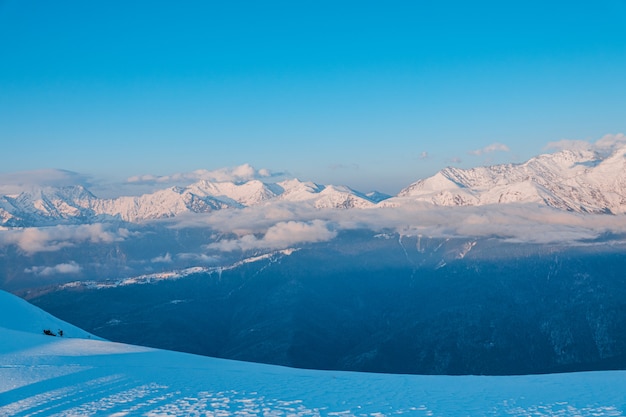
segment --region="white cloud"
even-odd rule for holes
[[[150,262],[155,263],[172,263],[173,261],[170,253],[166,253],[165,255],[154,257],[156,258],[152,258]]]
[[[268,229],[263,239],[267,243],[280,246],[288,246],[294,243],[303,242],[317,242],[330,240],[336,236],[336,232],[328,229],[328,223],[321,220],[314,220],[310,222],[300,222],[296,221],[280,222]]]
[[[496,142],[486,146],[480,149],[473,150],[468,152],[469,154],[479,156],[490,153],[497,152],[508,152],[510,151],[509,147],[501,143]]]
[[[81,272],[82,270],[81,266],[74,261],[70,261],[69,263],[62,263],[51,267],[49,266],[35,266],[31,268],[27,268],[23,271],[26,273],[31,273],[40,276],[47,276],[63,274],[76,274]]]
[[[214,264],[218,262],[218,258],[202,253],[191,253],[180,253],[176,255],[176,258],[181,260],[188,261],[197,262],[205,264]]]
[[[420,153],[419,158],[420,159],[424,160],[425,159],[429,159],[430,156],[428,152],[424,151]]]
[[[572,245],[583,244],[606,235],[626,236],[626,215],[586,215],[562,211],[536,205],[523,204],[498,205],[475,207],[440,207],[414,202],[405,206],[347,210],[337,209],[317,209],[291,202],[282,202],[243,209],[225,210],[158,221],[172,228],[198,227],[215,231],[208,243],[197,251],[174,254],[166,253],[150,259],[154,263],[190,262],[211,265],[218,263],[219,256],[216,251],[224,252],[285,249],[307,243],[324,242],[334,239],[341,231],[367,229],[377,232],[395,231],[405,235],[420,235],[434,237],[498,238],[508,241],[536,243],[554,243]],[[97,224],[78,226],[63,226],[0,231],[0,246],[15,245],[28,255],[41,252],[50,252],[87,243],[108,243],[126,239],[133,234],[126,229],[114,229],[111,225]],[[27,272],[44,275],[59,273],[65,268],[65,273],[75,273],[76,265],[46,268],[33,267]],[[222,233],[230,237],[215,241]]]
[[[605,135],[596,141],[592,142],[581,140],[573,140],[565,139],[548,143],[545,148],[558,151],[564,150],[581,151],[593,151],[605,156],[609,155],[619,148],[626,146],[626,135],[622,133],[615,134],[609,134]]]
[[[596,151],[603,154],[609,154],[618,149],[626,146],[626,135],[622,133],[616,134],[609,134],[605,135],[601,138],[595,142],[594,146]]]
[[[373,208],[353,210],[304,208],[293,203],[281,205],[277,207],[270,205],[238,210],[227,210],[181,219],[170,220],[174,227],[208,227],[219,232],[237,234],[240,238],[224,240],[207,245],[207,249],[225,251],[267,249],[283,249],[307,242],[319,242],[331,240],[342,230],[368,229],[375,231],[394,231],[409,235],[421,234],[432,237],[467,237],[472,238],[491,237],[520,242],[576,244],[597,238],[607,233],[626,234],[626,215],[586,215],[562,211],[542,206],[523,204],[457,207],[442,207],[416,202],[406,206]]]
[[[262,179],[270,177],[282,175],[281,173],[273,173],[267,169],[256,169],[247,163],[239,166],[212,170],[201,169],[185,173],[178,173],[162,176],[158,176],[150,174],[134,176],[127,179],[127,183],[138,184],[157,184],[186,183],[204,180],[220,182],[243,182],[255,179]]]
[[[608,232],[621,234],[626,233],[626,221],[625,216],[588,215],[566,212],[546,207],[521,204],[519,205],[499,205],[472,207],[441,208],[421,210],[419,214],[420,224],[408,224],[407,230],[442,237],[495,237],[510,241],[542,243],[579,244],[586,240],[593,240]]]
[[[266,232],[268,228],[279,222],[292,220],[305,221],[316,219],[320,211],[309,206],[291,202],[274,202],[270,204],[234,210],[221,210],[203,214],[182,215],[175,218],[161,220],[161,222],[169,222],[173,228],[196,227],[208,227],[221,233],[234,233],[240,236],[247,234],[261,234]]]
[[[207,245],[207,249],[217,249],[223,251],[229,251],[240,250],[245,251],[257,249],[284,249],[297,244],[327,241],[333,239],[337,234],[337,232],[329,229],[329,225],[327,221],[317,219],[309,222],[295,221],[279,222],[268,228],[264,235],[260,238],[252,234],[246,234],[237,239],[232,239],[220,241]]]
[[[95,243],[109,243],[126,239],[131,234],[126,228],[121,228],[114,230],[108,230],[106,225],[98,223],[97,224],[77,225],[64,225],[51,227],[15,229],[0,231],[0,246],[15,245],[28,254],[32,254],[40,252],[54,252],[66,247],[71,247],[84,242]]]
[[[552,150],[560,151],[565,150],[580,151],[584,151],[591,150],[593,146],[590,142],[585,141],[581,140],[574,140],[562,139],[562,140],[550,142],[545,146],[545,149]]]

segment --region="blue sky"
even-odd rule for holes
[[[626,131],[626,1],[501,2],[421,1],[357,2],[295,1],[273,2],[48,1],[0,0],[0,140],[3,155],[0,173],[57,167],[115,181],[143,174],[164,175],[248,164],[319,182],[350,185],[365,192],[374,189],[391,193],[448,165],[465,167],[504,162],[520,162],[545,151],[547,143],[565,139],[594,141],[606,134]]]

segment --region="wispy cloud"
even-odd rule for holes
[[[562,140],[550,142],[545,146],[545,150],[554,150],[559,151],[563,150],[582,151],[592,150],[593,144],[589,142],[581,140],[574,140],[562,139]]]
[[[53,275],[68,274],[76,274],[81,272],[82,270],[81,266],[74,261],[70,261],[69,263],[64,263],[58,264],[54,266],[35,266],[24,270],[25,273],[29,273],[44,277]]]
[[[429,159],[430,157],[429,153],[425,151],[424,151],[420,153],[419,158],[419,159],[426,160],[424,159]]]
[[[496,152],[509,152],[510,150],[507,145],[500,143],[496,142],[482,148],[473,150],[468,152],[469,154],[477,156],[481,156],[485,154]]]
[[[354,163],[352,164],[346,164],[337,163],[329,165],[329,168],[334,171],[337,170],[359,170],[359,165]]]
[[[12,194],[21,192],[36,187],[58,187],[79,185],[90,186],[90,177],[75,172],[58,169],[43,169],[41,170],[26,171],[6,173],[0,173],[0,194]]]
[[[150,174],[134,176],[127,179],[127,183],[138,184],[161,184],[174,183],[193,182],[203,180],[222,182],[242,182],[257,179],[264,179],[284,175],[281,173],[275,173],[267,169],[256,169],[247,163],[239,166],[212,170],[201,169],[185,173],[177,173],[169,175],[159,176]]]
[[[611,152],[619,148],[626,146],[626,135],[622,133],[616,134],[609,134],[605,135],[595,142],[594,146],[596,150],[601,153]]]

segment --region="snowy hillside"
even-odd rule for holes
[[[448,206],[481,205],[515,203],[536,203],[564,210],[586,213],[608,213],[619,214],[626,213],[626,147],[622,147],[605,157],[591,151],[576,151],[566,150],[551,154],[541,155],[521,164],[512,164],[473,168],[468,170],[449,167],[431,177],[415,182],[400,192],[397,197],[381,203],[387,206],[397,206],[415,201],[423,201],[437,205]]]
[[[43,334],[43,330],[49,330],[54,333],[59,333],[59,329],[63,331],[63,337],[72,338],[81,338],[100,339],[85,331],[74,326],[51,315],[46,312],[35,307],[18,297],[4,291],[0,291],[0,328],[26,332],[37,334]],[[2,340],[7,340],[3,336]]]
[[[45,416],[92,415],[127,416],[235,415],[252,416],[373,416],[397,415],[428,416],[490,415],[576,416],[621,416],[626,412],[626,373],[622,371],[506,377],[392,375],[304,370],[216,359],[96,340],[44,336],[24,319],[46,316],[34,307],[5,293],[0,293],[2,318],[0,329],[0,414],[14,416],[39,415]],[[59,322],[45,322],[56,326]]]

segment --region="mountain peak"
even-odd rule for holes
[[[383,204],[396,206],[411,201],[420,201],[443,206],[478,205],[516,203],[531,203],[545,205],[555,208],[584,213],[626,213],[626,147],[621,147],[605,158],[590,150],[564,150],[551,154],[545,154],[532,158],[523,164],[506,164],[466,169],[449,167],[428,178],[415,182],[404,189],[393,199]]]

